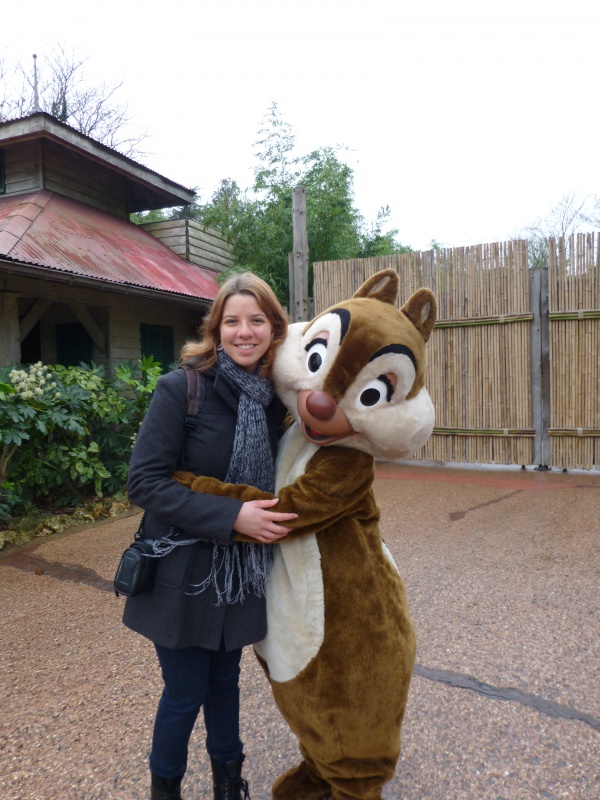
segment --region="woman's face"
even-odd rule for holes
[[[224,350],[240,367],[251,373],[255,372],[260,361],[267,351],[271,343],[273,332],[272,324],[253,295],[245,294],[236,294],[229,297],[225,302],[219,330],[221,343]]]

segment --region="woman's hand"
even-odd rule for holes
[[[234,531],[250,537],[261,543],[272,543],[282,538],[289,533],[291,529],[278,524],[290,520],[296,519],[298,515],[294,513],[281,513],[267,510],[278,504],[278,498],[273,499],[249,501],[244,503],[233,526]]]

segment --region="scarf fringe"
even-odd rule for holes
[[[235,544],[231,545],[220,545],[216,543],[213,547],[211,569],[209,575],[200,583],[191,586],[198,591],[185,593],[193,596],[201,593],[212,586],[217,596],[217,605],[237,603],[242,603],[251,590],[257,597],[263,597],[265,593],[265,583],[270,573],[273,559],[272,545]]]
[[[153,540],[153,554],[148,554],[149,557],[163,557],[168,555],[178,547],[196,544],[199,540],[198,539],[174,540],[170,537],[180,534],[178,530],[172,527],[166,536],[158,540]]]
[[[165,537],[153,541],[153,553],[144,554],[150,558],[161,558],[167,556],[179,547],[192,545],[202,542],[212,544],[212,560],[210,572],[202,582],[190,585],[197,591],[185,593],[191,597],[200,594],[212,586],[217,596],[217,605],[237,603],[242,603],[251,590],[259,598],[265,596],[265,583],[271,571],[273,560],[272,545],[244,543],[235,543],[228,545],[215,543],[211,540],[194,538],[177,540],[171,537],[181,534],[174,526]]]

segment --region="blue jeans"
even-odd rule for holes
[[[227,653],[222,642],[217,652],[202,648],[169,649],[155,644],[165,685],[156,715],[150,759],[151,773],[164,778],[178,777],[186,773],[189,739],[201,707],[203,707],[207,735],[206,748],[210,757],[224,763],[237,761],[242,752],[243,746],[239,734],[239,683],[241,648]]]

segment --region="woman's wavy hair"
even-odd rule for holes
[[[270,377],[275,351],[287,335],[288,317],[273,291],[266,282],[250,271],[233,275],[220,288],[207,315],[204,319],[201,328],[201,339],[187,341],[182,348],[180,359],[182,363],[200,371],[205,371],[215,364],[220,340],[220,327],[225,303],[232,295],[252,295],[271,323],[273,330],[272,341],[260,364],[259,373],[261,377]]]

